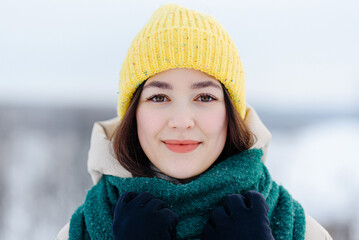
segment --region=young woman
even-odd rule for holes
[[[92,135],[88,164],[89,171],[95,184],[88,193],[84,202],[73,215],[69,223],[59,232],[58,239],[263,239],[331,239],[327,231],[303,211],[302,207],[287,191],[272,180],[264,164],[266,150],[271,136],[255,112],[245,101],[245,86],[243,68],[234,43],[220,24],[211,16],[169,3],[159,8],[131,44],[121,70],[118,109],[118,117],[107,121],[95,123]]]

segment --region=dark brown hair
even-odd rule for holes
[[[156,175],[150,167],[150,162],[140,145],[137,132],[136,110],[145,81],[137,89],[125,114],[116,129],[113,138],[114,138],[113,145],[114,151],[117,159],[125,169],[132,173],[133,177],[152,177]],[[222,152],[214,164],[216,164],[233,155],[248,149],[254,144],[254,134],[250,131],[234,106],[228,92],[222,84],[222,89],[223,89],[227,115],[228,122],[226,142]]]

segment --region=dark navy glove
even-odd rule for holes
[[[274,240],[269,224],[268,215],[269,208],[262,194],[255,191],[249,191],[243,194],[234,194],[228,195],[223,206],[218,207],[212,211],[210,218],[203,231],[201,239],[206,240],[231,240],[229,239],[238,240]]]
[[[126,192],[119,199],[114,210],[113,229],[114,240],[131,240],[154,239],[160,240],[164,239],[168,240],[172,239],[176,239],[176,226],[178,222],[178,218],[176,214],[166,206],[165,202],[156,198],[151,194],[146,192],[142,193]]]

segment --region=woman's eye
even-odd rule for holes
[[[199,99],[199,101],[204,102],[210,102],[216,100],[214,97],[208,94],[202,94],[196,99]]]
[[[146,100],[149,100],[155,102],[163,102],[168,100],[168,98],[164,95],[155,95],[150,97]]]

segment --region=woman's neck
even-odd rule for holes
[[[163,173],[155,166],[151,163],[150,164],[151,169],[154,171],[156,177],[162,179],[163,179],[177,185],[180,184],[186,184],[196,179],[200,175],[184,179],[178,179],[167,175]]]

